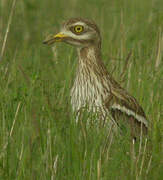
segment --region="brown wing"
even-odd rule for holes
[[[124,125],[129,126],[131,129],[131,133],[133,137],[136,137],[137,135],[141,135],[141,131],[143,134],[147,134],[148,124],[147,119],[144,112],[142,108],[138,103],[135,98],[128,94],[128,92],[119,86],[119,84],[114,81],[114,82],[113,86],[111,90],[111,94],[105,102],[105,107],[110,111],[112,116],[117,123],[120,124],[120,122],[124,122]]]

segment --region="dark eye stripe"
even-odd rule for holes
[[[68,39],[67,44],[69,40],[70,41],[75,42],[82,44],[87,43],[94,43],[93,40],[88,40],[76,39],[71,37],[67,37],[66,39],[67,41]]]

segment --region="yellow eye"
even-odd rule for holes
[[[77,33],[81,33],[84,29],[85,28],[81,25],[77,25],[74,27],[74,31]]]

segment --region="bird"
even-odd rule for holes
[[[144,111],[136,99],[132,96],[123,88],[119,84],[112,76],[108,71],[102,60],[101,49],[101,36],[99,28],[94,21],[83,18],[70,18],[62,24],[60,31],[57,34],[49,36],[43,41],[44,44],[51,45],[57,42],[63,42],[71,45],[76,47],[77,51],[78,60],[76,74],[72,88],[70,93],[71,101],[72,108],[74,112],[78,112],[82,113],[82,109],[86,108],[88,112],[93,112],[98,114],[98,119],[99,123],[103,123],[108,121],[108,125],[114,129],[121,129],[121,126],[124,126],[128,129],[130,129],[132,139],[133,138],[140,137],[141,134],[146,135],[148,131],[148,121]]]

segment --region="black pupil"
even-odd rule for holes
[[[82,29],[79,27],[78,26],[77,31],[80,31]]]

